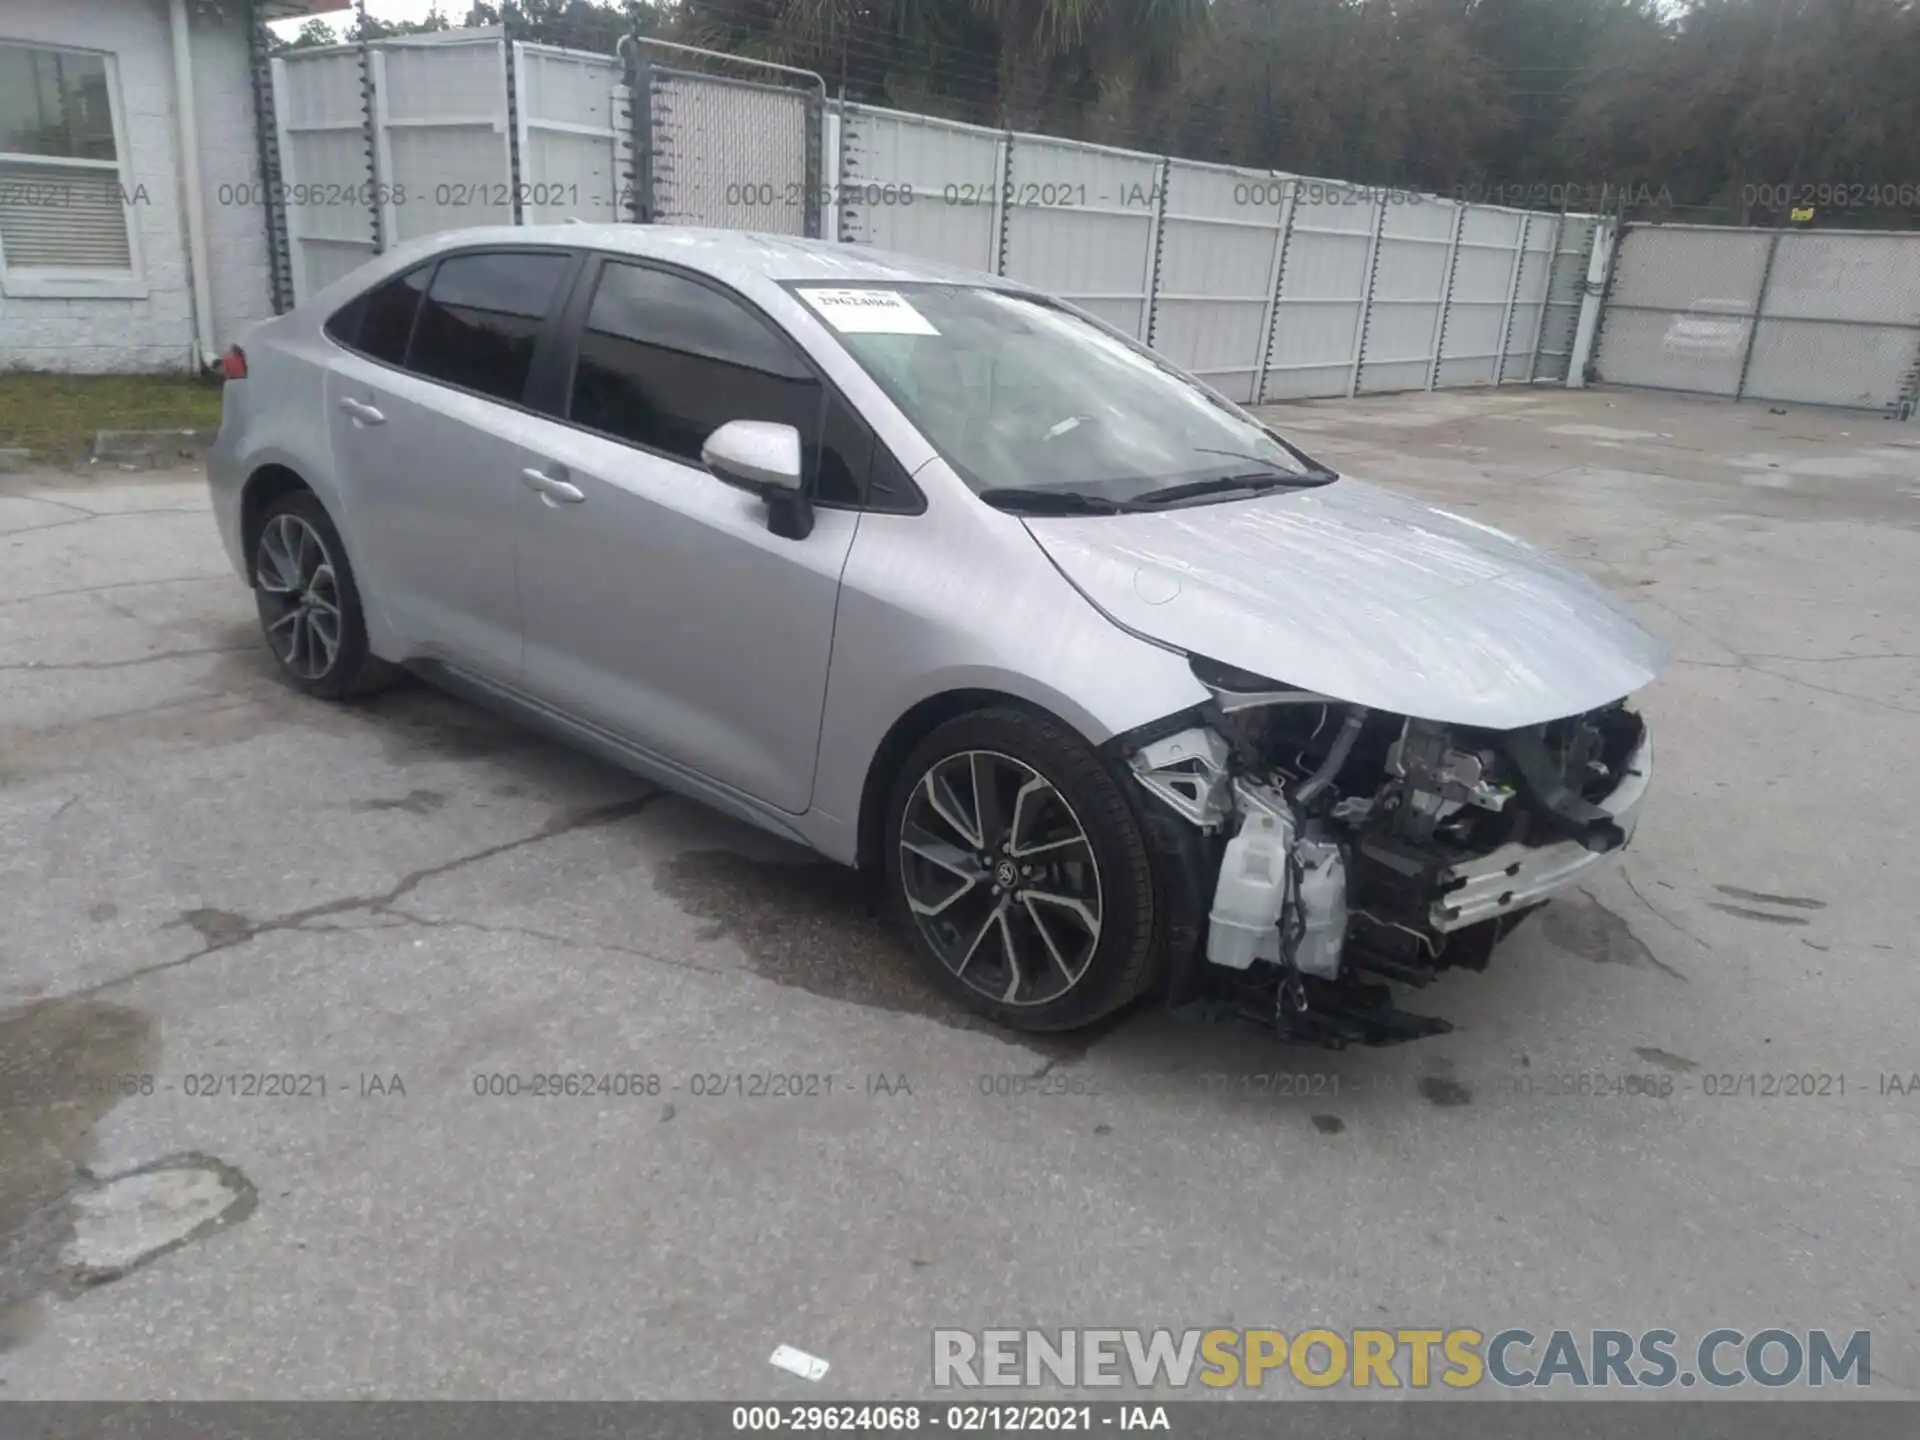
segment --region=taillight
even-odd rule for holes
[[[246,379],[247,375],[247,364],[244,352],[237,344],[229,350],[221,359],[221,371],[224,378],[229,381]]]

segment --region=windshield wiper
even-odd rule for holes
[[[994,487],[979,492],[979,498],[987,504],[1009,512],[1048,515],[1119,514],[1139,508],[1134,502],[1112,499],[1079,491],[1038,487]]]
[[[1205,447],[1194,447],[1198,453],[1215,454],[1264,465],[1279,474],[1300,477],[1319,483],[1329,482],[1338,478],[1336,472],[1310,461],[1304,456],[1298,456],[1303,466],[1301,470],[1295,471],[1259,455],[1233,450]]]
[[[1129,504],[1135,507],[1153,509],[1187,500],[1231,492],[1261,493],[1272,490],[1312,488],[1324,483],[1330,476],[1283,473],[1229,476],[1167,487],[1133,497]]]

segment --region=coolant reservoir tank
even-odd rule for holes
[[[1293,840],[1291,826],[1275,815],[1249,814],[1238,834],[1228,842],[1215,892],[1207,944],[1208,961],[1237,971],[1251,967],[1263,942],[1272,942],[1287,895],[1289,851]]]
[[[1340,846],[1331,842],[1302,840],[1293,851],[1301,866],[1299,904],[1304,927],[1293,957],[1298,971],[1331,980],[1338,976],[1342,946],[1349,919],[1344,861]]]

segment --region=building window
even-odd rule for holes
[[[115,103],[112,59],[97,53],[23,45],[0,40],[0,288],[10,295],[107,296],[142,294],[128,192],[123,182],[124,137]]]

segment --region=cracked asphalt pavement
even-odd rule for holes
[[[1920,1173],[1912,818],[1920,801],[1920,426],[1639,395],[1518,391],[1291,407],[1279,415],[1309,452],[1562,551],[1626,597],[1678,647],[1675,667],[1645,698],[1659,752],[1644,828],[1622,864],[1518,931],[1484,974],[1457,973],[1406,1003],[1455,1021],[1454,1034],[1397,1049],[1325,1055],[1140,1010],[1087,1035],[1034,1044],[970,1019],[933,994],[849,875],[417,684],[353,708],[306,701],[276,681],[193,474],[8,476],[0,501],[0,1394],[10,1398],[467,1397],[872,1397],[929,1394],[933,1326],[1475,1325],[1873,1329],[1874,1394],[1920,1394],[1920,1256],[1911,1222]],[[95,1285],[61,1269],[80,1194],[169,1164],[247,1196],[151,1259]],[[492,1094],[551,1074],[608,1077],[585,1095]],[[767,1363],[781,1343],[831,1362],[813,1385]]]

